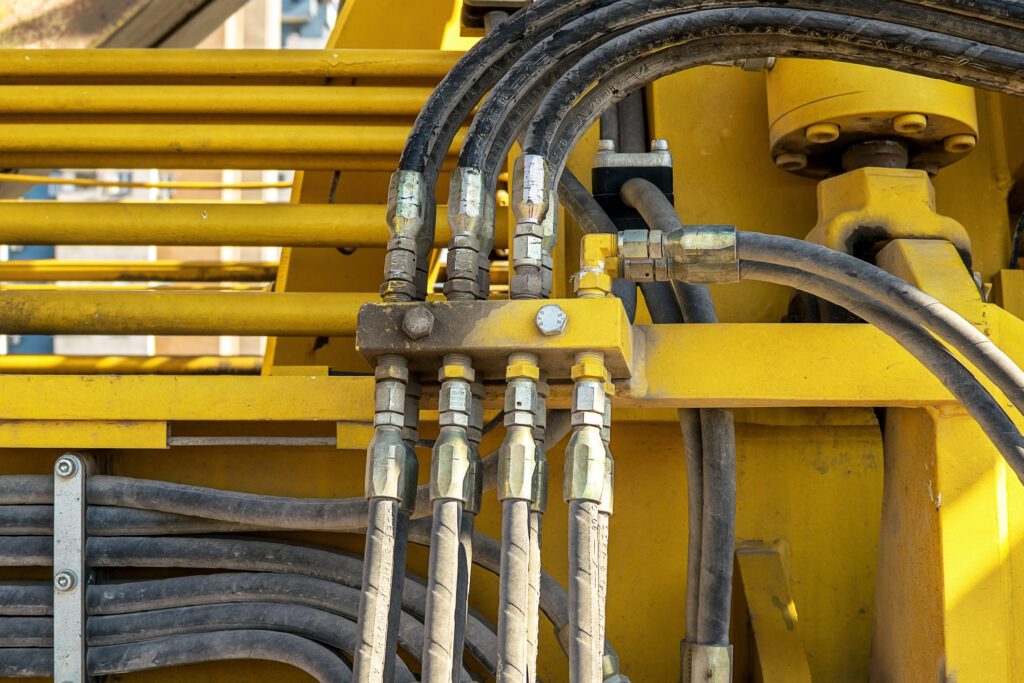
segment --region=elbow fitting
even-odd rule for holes
[[[610,295],[612,278],[619,275],[619,266],[617,236],[613,234],[588,234],[583,237],[581,245],[581,268],[575,279],[575,287],[578,298],[596,298]]]
[[[538,403],[536,383],[539,378],[538,358],[531,353],[514,353],[509,356],[506,372],[505,417],[506,435],[499,452],[499,500],[523,500],[532,502],[535,497],[534,487],[536,470],[536,446],[534,431]]]
[[[452,233],[452,237],[449,243],[447,270],[448,274],[444,290],[449,300],[467,300],[476,298],[479,290],[477,280],[479,269],[479,255],[481,250],[483,234],[488,232],[487,217],[487,183],[483,173],[477,168],[459,167],[452,174],[449,193],[448,218]],[[493,235],[493,222],[489,229]]]
[[[418,246],[428,215],[426,181],[422,173],[400,170],[391,175],[386,218],[391,237],[388,243],[384,277],[385,281],[381,288],[381,295],[387,301],[413,301],[417,295],[417,260]]]
[[[739,282],[739,262],[736,241],[736,227],[729,225],[696,225],[674,230],[663,234],[662,249],[664,256],[671,259],[678,267],[672,268],[674,279],[678,279],[690,284],[710,284]]]

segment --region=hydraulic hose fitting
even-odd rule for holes
[[[498,500],[517,500],[534,501],[534,482],[536,470],[536,449],[534,429],[538,408],[537,389],[536,384],[539,378],[538,356],[528,353],[514,353],[509,356],[506,372],[507,384],[505,398],[505,417],[506,435],[499,452]]]
[[[399,170],[391,175],[387,208],[387,221],[391,237],[388,242],[383,284],[380,293],[385,302],[399,302],[416,300],[418,296],[417,285],[417,255],[422,249],[420,244],[428,216],[427,182],[422,173],[411,171]]]
[[[535,468],[533,488],[533,498],[531,502],[531,511],[546,514],[549,485],[549,465],[546,457],[544,441],[546,436],[547,422],[547,415],[546,400],[550,393],[550,386],[546,380],[546,374],[542,370],[537,382],[537,406],[533,431],[535,447]]]
[[[439,401],[439,416],[440,432],[433,449],[431,466],[430,493],[431,502],[444,499],[456,500],[464,504],[468,501],[471,491],[469,476],[470,460],[470,446],[466,435],[470,420],[472,397],[471,385],[475,379],[470,357],[465,354],[451,353],[445,355],[439,374],[441,385]]]
[[[662,246],[663,255],[671,260],[669,267],[672,278],[691,284],[711,284],[739,282],[739,262],[736,243],[736,227],[729,225],[693,225],[663,233]]]
[[[731,673],[732,667],[732,646],[715,646],[684,642],[683,660],[683,683],[730,683],[732,679]]]
[[[485,388],[482,382],[473,382],[471,388],[472,396],[470,410],[470,419],[467,431],[467,440],[469,444],[469,469],[467,475],[469,482],[469,497],[464,506],[465,511],[474,515],[479,514],[483,492],[483,466],[479,451],[479,446],[482,440],[483,416],[483,399],[485,395]]]
[[[581,268],[575,279],[575,289],[578,298],[596,298],[610,296],[613,277],[619,277],[620,261],[618,255],[616,234],[587,234],[582,238],[581,255]]]
[[[546,159],[541,155],[524,154],[517,159],[514,166],[511,204],[516,221],[512,247],[512,264],[516,272],[510,281],[511,299],[538,299],[543,295],[543,265],[544,219],[550,213],[552,196],[550,170]]]
[[[367,499],[389,498],[402,502],[406,480],[404,471],[407,465],[407,445],[403,437],[403,430],[406,426],[406,394],[409,377],[407,362],[403,356],[384,354],[378,358],[376,370],[374,434],[367,451],[367,461],[365,477],[365,495]]]
[[[603,683],[630,683],[630,679],[622,673],[619,659],[617,654],[613,651],[606,647],[602,662]]]
[[[573,392],[571,422],[574,431],[566,448],[564,463],[563,497],[566,502],[583,500],[601,504],[604,498],[607,478],[607,452],[601,436],[607,399],[605,388],[608,378],[604,363],[604,354],[599,352],[584,352],[577,354],[571,375],[575,383]]]
[[[559,209],[557,192],[550,192],[550,204],[541,223],[541,231],[543,235],[541,243],[542,260],[540,273],[541,279],[541,298],[550,298],[553,290],[553,270],[554,266],[553,253],[554,249],[557,244]]]
[[[444,286],[445,295],[450,300],[472,300],[477,298],[479,289],[477,281],[483,233],[488,233],[486,201],[488,183],[482,171],[469,167],[459,167],[452,173],[449,192],[448,215],[452,236],[448,246],[447,279]]]

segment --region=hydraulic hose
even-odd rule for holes
[[[398,527],[401,521],[397,500],[386,498],[371,499],[367,524],[366,541],[362,566],[362,588],[359,606],[359,619],[360,641],[353,658],[355,678],[359,683],[384,680],[387,670],[394,666],[396,642],[390,639],[391,610],[392,600],[397,588],[396,579],[401,576],[402,569],[398,565],[396,555],[398,548],[397,538],[399,534]]]
[[[786,237],[741,231],[737,235],[737,249],[739,258],[797,268],[843,284],[863,292],[885,303],[929,329],[952,346],[995,383],[1019,411],[1024,412],[1024,372],[983,333],[938,300],[903,280],[873,265],[849,255],[814,244]],[[1015,470],[1019,477],[1024,478],[1024,470]]]
[[[428,598],[425,611],[425,635],[423,647],[423,681],[433,683],[447,683],[451,680],[453,665],[455,603],[462,504],[456,500],[439,500],[435,502],[429,557],[429,571]]]
[[[603,613],[600,597],[605,591],[601,585],[600,556],[601,551],[600,516],[597,503],[585,500],[570,501],[568,532],[569,536],[569,565],[575,570],[570,572],[570,613],[575,627],[571,631],[569,646],[569,664],[570,680],[576,683],[599,683],[603,677],[600,668],[603,653],[601,640]]]
[[[699,549],[687,547],[687,640],[701,645],[728,646],[735,526],[736,483],[735,464],[735,434],[732,411],[724,409],[700,409],[698,437],[692,411],[680,409],[679,416],[684,442],[689,491],[695,492],[698,485],[703,491],[696,497],[702,506],[696,524],[691,520],[688,540],[699,543]],[[675,208],[655,185],[643,179],[632,179],[623,185],[621,195],[626,204],[637,209],[648,225],[669,230],[683,227]],[[678,292],[678,307],[687,323],[713,324],[719,322],[707,285],[686,285],[681,283]],[[692,462],[695,456],[690,441],[701,444],[702,456],[700,464]],[[692,511],[696,506],[691,498],[687,508]],[[690,597],[697,597],[691,608]],[[697,585],[691,591],[690,580]]]
[[[343,683],[351,680],[351,672],[347,664],[325,647],[291,634],[254,630],[241,630],[178,636],[138,643],[90,648],[87,654],[86,666],[89,676],[115,675],[204,662],[257,659],[285,663],[304,671],[323,683]],[[0,650],[0,677],[53,677],[53,652],[48,647]]]
[[[843,307],[883,331],[918,359],[954,396],[971,416],[975,419],[1015,473],[1024,483],[1024,438],[999,404],[978,380],[938,341],[919,324],[908,316],[848,286],[814,274],[788,267],[751,261],[741,261],[741,277],[755,279],[795,287]]]

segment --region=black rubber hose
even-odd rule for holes
[[[0,586],[0,615],[9,616],[47,616],[52,614],[52,601],[53,587],[51,582],[24,582],[18,583],[2,582]]]
[[[4,648],[52,647],[53,630],[52,625],[52,618],[35,616],[16,616],[14,617],[0,617],[0,660]]]
[[[945,347],[914,320],[885,304],[848,286],[808,272],[789,267],[751,261],[741,261],[741,277],[795,287],[843,307],[886,333],[913,355],[931,372],[936,376],[978,423],[1019,478],[1024,470],[1024,438],[999,404],[978,380]]]
[[[353,588],[362,588],[362,559],[341,551],[278,541],[226,538],[168,537],[164,538],[110,537],[94,537],[87,538],[86,550],[88,565],[96,567],[162,567],[193,568],[297,574],[337,582]],[[52,538],[48,536],[31,536],[19,537],[1,536],[0,541],[0,566],[50,566],[52,562]],[[476,611],[471,611],[466,630],[467,650],[490,671],[495,671],[496,638],[492,629]],[[425,586],[407,574],[401,590],[403,610],[419,619],[423,619],[426,594]],[[421,539],[414,542],[430,545]]]
[[[785,43],[786,33],[800,33],[827,19],[820,29],[823,38],[845,31],[865,45],[877,44],[890,55],[884,66],[917,72],[921,60],[955,43],[959,48],[957,58],[966,63],[981,54],[974,62],[975,72],[996,69],[1009,76],[1016,67],[1012,50],[984,46],[970,40],[882,21],[873,21],[849,15],[808,11],[822,8],[819,2],[806,9],[732,7],[711,9],[685,14],[672,0],[658,0],[614,14],[619,4],[585,17],[607,31],[634,29],[602,45],[597,40],[587,44],[587,31],[595,28],[576,22],[541,42],[496,86],[478,112],[465,140],[460,165],[476,165],[484,153],[487,165],[478,166],[491,176],[502,162],[514,138],[533,109],[541,105],[533,120],[557,121],[575,98],[600,76],[590,77],[590,73],[611,69],[637,55],[676,42],[733,33],[734,25],[749,20],[748,31],[764,31],[760,40],[773,46]],[[654,38],[650,27],[665,21],[693,28],[675,41]],[[540,103],[553,77],[581,58],[554,86],[551,91],[576,95],[560,105]],[[878,18],[902,17],[907,9],[890,2],[876,9]],[[911,11],[924,26],[936,25],[932,11],[916,9]],[[524,151],[543,154],[535,145],[537,139],[528,131]],[[858,14],[870,9],[872,2],[857,2]],[[909,45],[913,47],[914,57],[905,56]],[[946,78],[958,68],[944,68]],[[514,95],[518,106],[507,106]],[[715,7],[719,3],[704,3],[704,7]],[[887,39],[893,48],[880,44]]]
[[[85,665],[90,676],[115,675],[204,662],[236,660],[254,660],[275,661],[291,665],[309,674],[323,683],[343,683],[351,680],[351,671],[345,663],[325,647],[291,634],[265,631],[227,631],[180,636],[123,645],[89,648]],[[49,648],[9,649],[0,651],[0,677],[53,677],[53,651]]]
[[[265,660],[289,664],[304,671],[323,683],[346,683],[351,680],[351,671],[348,665],[328,649],[309,640],[291,634],[256,630],[239,630],[178,636],[128,644],[90,648],[87,652],[87,668],[91,676],[114,675],[195,663],[234,660]]]
[[[1002,91],[1020,92],[1022,85],[1014,76],[1024,63],[1024,55],[1013,50],[983,45],[970,40],[887,22],[814,11],[772,8],[731,8],[705,10],[651,21],[598,46],[566,72],[548,92],[527,129],[523,151],[548,157],[559,122],[572,105],[592,84],[622,65],[631,63],[643,55],[671,46],[713,37],[760,34],[762,43],[777,48],[785,47],[791,38],[818,38],[855,42],[863,46],[873,42],[878,55],[885,55],[884,67],[921,74],[924,62],[941,78]],[[836,59],[846,61],[841,54]],[[906,55],[911,48],[913,57]]]
[[[1004,93],[1019,94],[1024,91],[1024,84],[1007,72],[984,71],[983,65],[969,70],[958,67],[953,71],[934,61],[921,60],[912,66],[892,54],[880,52],[877,46],[890,44],[881,38],[875,39],[876,47],[866,47],[858,35],[838,33],[826,36],[790,36],[783,42],[766,45],[763,37],[738,33],[697,40],[663,49],[616,68],[585,94],[561,121],[552,141],[548,158],[555,179],[564,166],[569,154],[585,132],[600,116],[604,110],[630,93],[657,79],[685,69],[718,61],[772,56],[829,59],[886,68],[900,66],[919,75],[963,82]],[[955,60],[955,55],[949,54],[945,58]]]

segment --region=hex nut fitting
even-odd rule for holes
[[[402,477],[407,455],[407,446],[402,437],[401,429],[390,425],[378,426],[367,450],[367,462],[364,485],[366,499],[389,498],[402,502],[404,496],[403,485],[408,482]]]
[[[411,308],[401,317],[401,331],[407,334],[405,335],[414,341],[422,339],[430,334],[434,328],[434,314],[432,313],[423,306],[416,306],[415,308]]]
[[[58,572],[54,576],[54,588],[61,592],[66,592],[74,589],[78,582],[76,574],[70,570],[63,570]]]
[[[566,448],[564,463],[563,496],[565,502],[576,500],[586,500],[600,504],[603,498],[606,479],[606,450],[600,436],[600,428],[592,425],[584,425],[575,430]]]
[[[549,304],[541,307],[538,311],[535,317],[535,324],[543,336],[557,336],[563,334],[567,327],[568,317],[564,310],[556,304]]]
[[[430,501],[446,499],[459,501],[465,504],[470,497],[471,489],[468,476],[470,465],[470,445],[462,428],[449,426],[443,426],[434,446],[432,456],[430,486]]]
[[[392,174],[390,179],[386,218],[392,237],[416,239],[425,222],[427,209],[426,192],[426,179],[422,173],[405,170],[398,170]]]
[[[729,225],[694,225],[674,230],[665,234],[663,238],[663,251],[666,256],[682,266],[683,274],[682,279],[689,284],[709,284],[739,282],[739,263],[736,239],[736,227]],[[678,275],[678,269],[673,269],[674,275]]]

